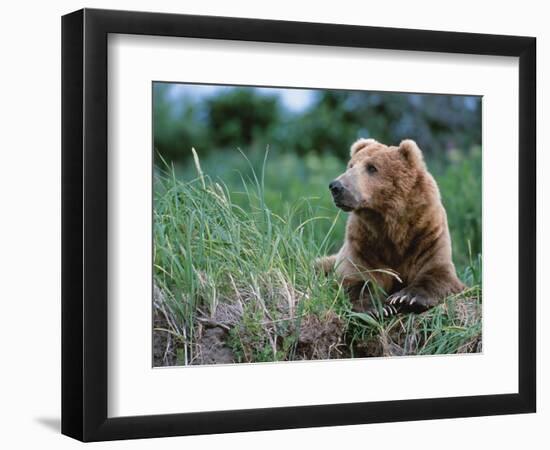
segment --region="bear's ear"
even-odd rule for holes
[[[403,158],[409,163],[419,167],[424,165],[423,155],[422,152],[416,143],[416,142],[410,139],[406,139],[401,142],[398,148],[398,151]]]
[[[350,156],[353,157],[356,153],[377,142],[375,139],[368,138],[370,139],[361,138],[356,141],[351,147],[350,152]]]

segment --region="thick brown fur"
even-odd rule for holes
[[[334,269],[349,293],[355,309],[365,311],[373,308],[366,281],[373,281],[388,294],[384,313],[409,312],[421,312],[437,304],[449,295],[463,290],[464,286],[457,276],[452,260],[451,243],[446,214],[436,182],[426,168],[421,151],[413,140],[404,140],[397,146],[386,146],[372,139],[360,139],[351,146],[351,157],[347,170],[330,184],[336,205],[350,213],[347,223],[345,241],[338,254],[319,259],[318,264],[326,273]]]

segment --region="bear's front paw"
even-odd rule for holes
[[[407,312],[420,313],[427,310],[436,304],[433,300],[421,294],[405,290],[401,290],[393,294],[386,299],[385,303],[395,308],[400,312]]]

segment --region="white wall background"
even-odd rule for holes
[[[2,70],[0,88],[0,172],[2,216],[0,223],[0,272],[2,276],[0,342],[2,369],[0,373],[0,441],[3,448],[72,448],[83,445],[59,434],[60,402],[60,15],[85,6],[89,7],[327,22],[536,36],[538,40],[538,106],[539,194],[538,201],[539,231],[550,226],[548,212],[542,202],[550,193],[550,181],[543,179],[543,169],[550,170],[550,156],[542,150],[545,142],[550,142],[550,128],[544,129],[545,107],[549,107],[550,36],[544,2],[528,0],[496,3],[465,0],[458,2],[425,1],[359,2],[351,0],[304,2],[281,0],[276,2],[205,0],[194,2],[123,0],[100,1],[90,0],[84,3],[72,1],[40,2],[21,1],[5,3],[0,19]],[[550,339],[550,330],[542,320],[550,311],[550,307],[541,300],[547,292],[539,281],[538,337],[539,411],[536,415],[509,416],[340,427],[147,440],[96,444],[94,448],[149,448],[160,444],[165,448],[279,448],[304,446],[322,448],[350,446],[422,449],[441,447],[448,449],[481,448],[547,448],[550,441],[547,430],[550,417],[550,390],[548,384],[550,358],[547,349]],[[539,256],[550,250],[550,235],[539,232],[538,276],[542,281],[548,273],[548,257]]]

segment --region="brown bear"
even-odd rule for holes
[[[355,310],[366,311],[377,315],[369,291],[368,281],[373,282],[387,294],[386,305],[381,311],[386,317],[401,312],[422,312],[436,305],[448,295],[461,292],[465,287],[458,278],[452,260],[451,243],[445,210],[442,204],[438,187],[424,163],[422,152],[413,140],[403,140],[398,147],[384,145],[372,139],[360,139],[351,146],[351,159],[344,173],[329,184],[335,206],[349,213],[344,244],[337,254],[322,258],[316,262],[326,273],[334,269],[350,297]]]

